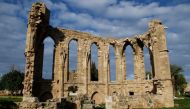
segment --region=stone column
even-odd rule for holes
[[[61,58],[60,63],[59,70],[60,68],[59,72],[60,78],[60,84],[59,82],[60,88],[60,92],[61,90],[60,95],[60,99],[64,97],[64,69],[65,65],[64,67],[65,57],[65,52],[62,46],[62,43],[60,43],[60,49],[59,47],[60,53],[60,60]]]
[[[38,48],[40,42],[38,41],[44,37],[45,37],[45,31],[47,28],[49,24],[49,12],[45,5],[46,4],[40,3],[34,3],[32,6],[32,8],[29,14],[28,25],[27,33],[26,44],[25,52],[26,60],[25,77],[23,84],[24,84],[23,95],[26,96],[30,97],[34,94],[32,93],[33,91],[34,73],[38,73],[34,71],[38,71],[39,70],[35,70],[35,59],[37,59],[36,56],[36,52]]]
[[[170,66],[168,55],[168,51],[166,43],[166,37],[165,33],[164,26],[159,20],[154,20],[149,23],[149,29],[151,37],[151,39],[153,43],[152,45],[153,49],[153,55],[154,63],[155,75],[158,79],[160,82],[158,91],[160,91],[159,94],[161,94],[163,97],[163,101],[162,101],[166,108],[167,107],[172,107],[174,106],[173,97],[173,93],[171,77]]]
[[[62,43],[63,58],[63,65],[62,66],[63,72],[62,76],[63,74],[62,78],[63,76],[63,84],[68,83],[69,79],[69,71],[67,70],[69,70],[68,66],[69,68],[68,63],[69,53],[68,48],[69,44],[68,46],[68,40],[64,40]],[[66,89],[67,91],[66,87],[63,87],[64,96],[67,96],[67,92]]]
[[[108,92],[108,85],[109,79],[107,78],[110,78],[109,75],[110,72],[108,72],[108,67],[109,67],[108,63],[109,57],[108,58],[109,52],[109,44],[105,44],[103,47],[103,50],[104,48],[102,55],[103,53],[102,63],[103,61],[102,71],[102,75],[103,73],[102,78],[103,83],[105,83],[105,95],[109,96],[108,95],[109,93]]]
[[[121,70],[122,78],[121,78],[123,83],[125,81],[128,79],[126,77],[130,75],[126,74],[129,72],[126,72],[127,66],[126,67],[127,62],[127,58],[128,58],[126,53],[125,52],[126,47],[125,49],[121,49],[122,54],[121,55]],[[124,48],[123,46],[122,48]]]
[[[173,97],[173,91],[171,78],[170,65],[169,61],[168,52],[166,41],[166,37],[165,33],[164,26],[159,20],[154,20],[149,23],[149,30],[152,32],[151,35],[152,38],[156,43],[153,50],[154,50],[153,56],[156,57],[157,61],[156,59],[157,64],[159,64],[159,72],[155,72],[156,76],[159,78],[161,83],[159,87],[160,88],[159,90],[163,96],[163,103],[165,106],[166,107],[172,107],[174,106]]]
[[[64,75],[64,83],[67,83],[69,79],[69,68],[68,64],[69,54],[68,45],[69,47],[68,43],[69,44],[66,39],[63,43],[63,49],[65,52],[64,51],[65,57],[64,58],[64,62],[63,69],[64,67],[63,71],[64,69],[63,73],[64,71],[63,77]]]
[[[61,57],[62,55],[61,45],[59,44],[55,44],[54,51],[54,56],[53,63],[52,67],[53,65],[52,72],[52,81],[53,79],[52,83],[53,81],[52,86],[52,93],[54,98],[61,98],[62,89],[61,90],[62,86],[62,75],[63,71],[61,70],[62,68],[62,58],[64,57]]]
[[[133,46],[135,50],[133,51],[135,51],[134,56],[134,76],[135,80],[145,80],[145,71],[144,60],[143,49],[144,48],[140,47],[140,45],[136,42]]]
[[[122,69],[123,71],[123,67],[124,65],[122,60],[123,58],[122,54],[123,46],[124,45],[119,44],[121,45],[117,44],[116,44],[115,48],[116,46],[116,52],[115,50],[116,56],[115,54],[116,60],[116,81],[120,83],[124,80],[124,78],[125,74],[124,76]]]
[[[82,55],[80,58],[82,58],[81,67],[82,67],[81,70],[82,75],[80,76],[84,76],[82,78],[83,85],[84,83],[83,94],[88,94],[88,84],[90,81],[90,58],[89,60],[90,52],[90,42],[86,41],[87,40],[82,40],[82,42],[80,52],[82,52],[81,56]]]
[[[25,76],[23,84],[24,84],[23,95],[26,96],[31,97],[32,95],[33,81],[33,79],[34,75],[33,77],[34,73],[34,60],[35,56],[34,51],[27,51],[29,52],[25,52],[26,61],[25,72]]]
[[[35,84],[35,80],[37,77],[38,76],[34,77],[37,72],[38,74],[39,69],[42,69],[37,67],[36,68],[37,62],[43,60],[36,57],[37,53],[36,53],[39,48],[37,47],[41,45],[40,44],[44,36],[45,38],[46,34],[46,31],[49,25],[49,11],[46,7],[45,4],[37,2],[32,5],[32,8],[30,12],[29,13],[28,26],[27,30],[26,45],[25,51],[26,63],[25,72],[25,76],[23,84],[24,84],[23,95],[23,100],[21,103],[19,108],[23,109],[27,109],[28,107],[32,109],[34,109],[38,107],[38,102],[37,98],[33,97],[35,95],[33,95]],[[40,53],[37,55],[43,55],[43,53]],[[40,51],[42,52],[42,50]],[[36,88],[35,90],[37,90]]]
[[[98,49],[99,47],[98,52],[98,82],[103,83],[103,77],[104,79],[103,70],[104,56],[104,46],[102,42],[100,44],[99,42]]]
[[[89,42],[87,42],[82,39],[78,40],[78,62],[77,67],[78,65],[78,70],[77,74],[78,72],[78,76],[80,79],[79,78],[78,82],[83,84],[83,86],[81,88],[83,94],[86,94],[87,92],[87,82],[88,84],[87,78],[88,80],[87,73],[88,73],[87,68],[88,70],[87,65],[88,61],[87,50],[88,52],[86,45],[87,47],[87,43]]]

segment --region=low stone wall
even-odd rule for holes
[[[7,90],[0,90],[0,96],[4,96],[11,95],[11,92]]]
[[[23,101],[19,103],[18,102],[19,108],[20,109],[58,109],[57,106],[58,103],[53,101],[52,102],[48,101],[50,102],[39,102],[37,98],[35,97],[23,97]]]
[[[22,91],[20,90],[21,91],[11,93],[11,91],[5,90],[0,90],[0,96],[4,96],[13,95],[21,95]]]

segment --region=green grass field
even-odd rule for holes
[[[18,107],[16,103],[14,102],[21,102],[22,100],[22,96],[0,96],[0,109],[18,109]]]
[[[186,98],[182,99],[178,99],[174,100],[175,104],[175,107],[171,108],[153,108],[156,109],[190,109],[190,98]]]
[[[190,98],[186,98],[182,99],[178,99],[174,101],[175,103],[175,107],[173,108],[167,108],[169,109],[190,109]],[[162,108],[165,109],[166,109],[166,108]],[[178,105],[178,106],[177,107],[177,105]]]
[[[171,108],[153,108],[156,109],[190,109],[190,98],[186,98],[182,99],[177,99],[173,102],[175,102],[175,107]],[[9,103],[17,102],[21,102],[22,100],[22,96],[0,96],[0,104],[3,103],[5,103],[6,100],[6,104]]]
[[[7,101],[20,102],[22,101],[22,96],[0,96],[0,101]]]

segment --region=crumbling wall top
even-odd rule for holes
[[[47,8],[44,3],[37,2],[33,4],[32,7],[32,8],[29,15],[29,22],[27,23],[31,24],[29,23],[39,24],[43,22],[47,23],[48,25],[49,23],[49,19],[50,13],[48,9]]]

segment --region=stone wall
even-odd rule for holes
[[[104,38],[100,36],[95,36],[91,34],[77,31],[60,28],[55,28],[49,25],[49,11],[43,3],[34,3],[29,13],[27,37],[25,53],[26,59],[26,67],[23,94],[27,97],[36,97],[40,100],[44,92],[52,94],[52,99],[59,101],[63,98],[69,96],[68,88],[73,85],[77,87],[76,95],[85,94],[97,103],[97,104],[104,103],[107,96],[116,96],[115,104],[119,104],[122,99],[121,96],[125,98],[128,103],[126,104],[135,107],[173,107],[173,93],[171,79],[170,67],[165,33],[164,26],[159,20],[154,20],[150,21],[148,31],[143,34],[134,36],[133,38],[124,38],[120,39],[108,38]],[[44,49],[43,40],[49,35],[53,40],[55,44],[54,49],[54,54],[53,75],[53,79],[49,81],[42,79],[43,53]],[[126,64],[124,49],[128,46],[132,47],[134,60],[134,80],[126,80]],[[90,76],[91,58],[91,45],[93,44],[97,45],[98,51],[98,81],[91,81]],[[77,68],[74,74],[69,73],[69,44],[71,40],[75,40],[77,43]],[[109,55],[109,47],[110,45],[114,46],[116,63],[116,79],[114,82],[110,80]],[[153,78],[149,80],[146,79],[145,74],[144,56],[143,49],[146,47],[149,51],[152,68]]]

